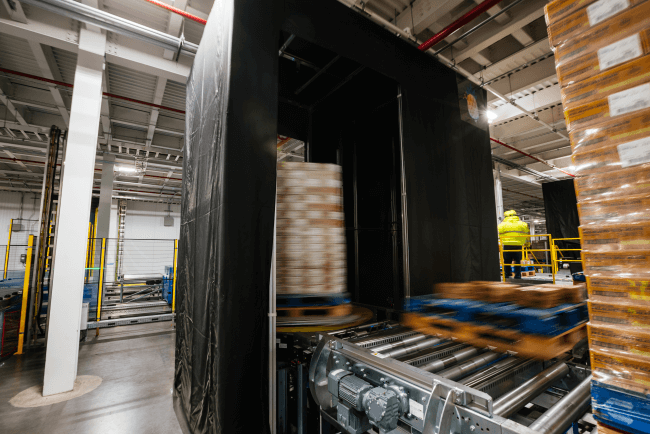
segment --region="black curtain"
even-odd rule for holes
[[[562,238],[579,238],[579,219],[577,207],[577,201],[574,186],[574,181],[571,179],[548,183],[544,183],[542,187],[544,202],[547,232],[555,239]],[[560,249],[575,249],[580,248],[580,244],[579,240],[570,240],[566,241],[559,241],[555,243]],[[578,252],[562,252],[562,255],[568,259],[579,259]],[[570,263],[570,271],[574,272],[582,270],[581,263]]]
[[[271,0],[215,0],[187,85],[186,138],[184,156],[181,225],[178,259],[176,357],[174,386],[175,408],[180,421],[187,424],[192,433],[264,433],[269,431],[268,412],[268,305],[275,205],[277,105],[277,33],[274,17],[276,1]]]

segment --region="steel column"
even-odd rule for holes
[[[80,318],[82,309],[86,232],[79,229],[86,227],[90,208],[100,116],[106,35],[82,28],[80,32],[77,65],[75,75],[75,91],[72,99],[70,124],[60,191],[54,257],[51,274],[47,342],[43,397],[73,390],[77,372]]]
[[[297,434],[306,434],[306,419],[307,399],[308,377],[308,368],[303,364],[299,364],[297,368],[298,369],[297,382]]]
[[[34,242],[34,235],[29,235],[28,245],[26,257],[26,265],[23,285],[22,298],[21,313],[19,327],[19,336],[16,355],[23,354],[23,347],[26,329],[27,307],[29,300],[28,296],[29,292],[29,287],[32,259],[32,253]]]

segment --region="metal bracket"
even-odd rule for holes
[[[437,411],[438,409],[439,397],[435,394],[435,390],[439,383],[434,381],[432,393],[427,406],[424,424],[423,434],[433,434],[450,433],[452,419],[456,405],[464,403],[464,391],[454,388],[449,389],[442,407],[441,411]]]

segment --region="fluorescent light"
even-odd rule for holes
[[[489,110],[486,113],[489,124],[490,123],[499,116],[494,112]]]
[[[132,173],[136,172],[136,168],[132,166],[115,166],[115,171],[123,172],[127,172]]]
[[[534,220],[534,223],[539,223],[539,220]]]

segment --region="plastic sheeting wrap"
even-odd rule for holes
[[[275,200],[277,99],[277,61],[276,32],[271,18],[273,2],[265,0],[215,0],[187,85],[186,138],[184,156],[181,223],[176,302],[177,323],[174,392],[176,413],[182,425],[188,425],[191,433],[268,433],[268,315]]]

